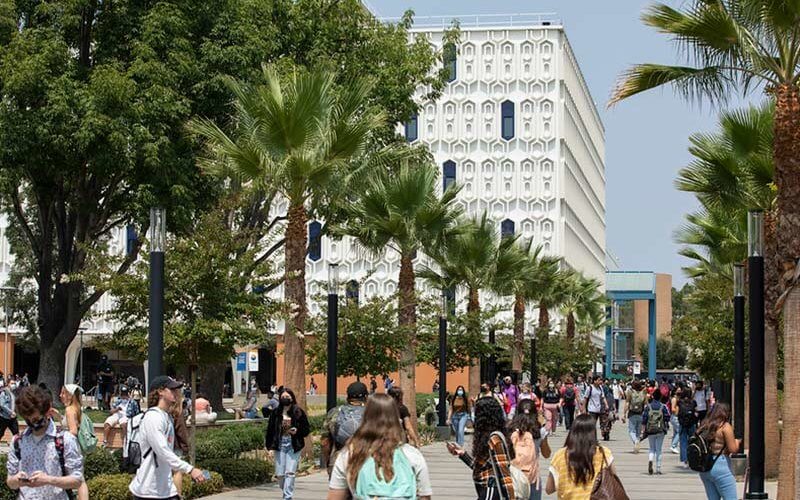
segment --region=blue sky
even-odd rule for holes
[[[673,242],[673,232],[681,226],[685,214],[698,208],[694,197],[676,190],[673,186],[677,171],[691,160],[687,151],[689,135],[695,132],[713,130],[718,110],[707,104],[689,104],[674,95],[670,89],[657,90],[633,98],[609,110],[605,104],[619,74],[632,64],[638,62],[678,63],[675,51],[667,38],[644,26],[639,19],[641,11],[652,2],[640,0],[368,0],[368,4],[382,17],[397,17],[410,7],[419,16],[498,14],[552,12],[563,22],[566,32],[602,117],[606,130],[607,226],[607,249],[623,270],[649,270],[673,274],[674,285],[681,286],[686,280],[681,268],[688,261],[676,253],[680,247]],[[678,6],[680,1],[667,1]]]

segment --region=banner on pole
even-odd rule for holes
[[[641,362],[637,361],[634,361],[633,368],[633,374],[636,375],[640,375],[641,373]]]
[[[248,357],[248,371],[253,372],[257,372],[259,369],[259,359],[258,350],[250,350]]]
[[[240,352],[238,353],[237,354],[237,358],[236,367],[237,371],[242,372],[247,370],[247,353],[245,352]]]

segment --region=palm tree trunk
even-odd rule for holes
[[[288,211],[287,218],[285,253],[285,300],[290,312],[290,318],[285,322],[284,345],[284,357],[285,361],[284,378],[284,385],[293,389],[297,397],[298,403],[302,408],[307,409],[305,387],[305,357],[304,346],[305,342],[306,298],[305,277],[307,230],[307,214],[304,204],[291,204]]]
[[[783,414],[783,435],[780,458],[780,479],[778,485],[778,499],[795,499],[797,490],[795,473],[797,469],[798,444],[800,444],[800,413],[785,410]],[[795,287],[789,294],[784,304],[784,337],[789,338],[796,338],[800,333],[800,288]],[[786,366],[800,364],[800,342],[784,343],[784,362]],[[800,372],[786,370],[784,374],[786,387],[796,388],[800,382]],[[798,399],[794,397],[786,397],[783,404],[789,406],[789,399]]]
[[[572,341],[575,336],[575,328],[576,330],[574,313],[570,312],[567,316],[566,335],[568,340]]]
[[[548,306],[545,302],[540,302],[539,306],[539,310],[538,329],[541,331],[545,331],[549,333],[550,322]]]
[[[520,294],[515,295],[514,312],[514,349],[512,355],[512,370],[521,374],[523,364],[525,328],[524,322],[525,320],[525,302],[524,297]]]
[[[481,371],[480,357],[472,359],[468,370],[469,390],[469,394],[476,395],[480,393],[481,377],[480,379]],[[467,313],[469,317],[474,319],[474,325],[480,325],[480,310],[479,293],[478,289],[470,288],[467,307]]]
[[[765,280],[765,360],[773,360],[778,359],[778,347],[780,331],[780,315],[776,308],[782,290],[780,261],[777,251],[777,222],[774,210],[765,214],[764,228]],[[770,479],[778,476],[781,437],[778,423],[781,413],[778,401],[778,364],[767,361],[765,365],[765,377],[764,414],[768,420],[765,424],[765,476]]]
[[[800,251],[800,88],[795,84],[781,84],[774,89],[776,101],[774,124],[773,154],[777,192],[778,229],[776,233],[777,241],[777,269],[782,271],[795,265]],[[800,372],[800,359],[795,348],[800,344],[800,333],[796,318],[798,303],[796,299],[785,301],[783,310],[784,316],[784,369],[785,387],[796,388]],[[787,423],[787,419],[794,420],[796,415],[800,414],[800,399],[787,396],[784,400],[784,422],[785,440],[782,444],[782,458],[787,458],[787,463],[781,465],[780,477],[781,491],[790,492],[782,485],[785,483],[793,486],[795,481],[794,475],[797,443],[796,424],[793,430]],[[770,464],[769,442],[766,442],[767,450],[766,463]],[[794,498],[793,493],[783,495],[779,494],[779,498]],[[770,466],[766,468],[768,476]],[[790,317],[795,323],[790,324]]]
[[[404,403],[408,407],[414,427],[417,421],[416,400],[415,375],[416,355],[415,351],[416,343],[416,312],[415,289],[415,277],[412,259],[410,255],[401,255],[399,278],[398,282],[399,294],[398,323],[408,336],[406,345],[401,354],[401,361],[399,371],[400,387],[403,392]]]

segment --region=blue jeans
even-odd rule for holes
[[[452,415],[451,420],[451,426],[454,432],[456,442],[459,446],[463,446],[465,438],[465,430],[468,418],[467,412],[457,412]]]
[[[662,448],[665,436],[665,432],[652,435],[648,435],[649,447],[649,461],[654,463],[657,471],[661,471],[662,455]]]
[[[674,449],[678,447],[680,443],[680,424],[677,415],[672,415],[670,423],[672,427],[673,432],[672,436],[671,445],[670,447]]]
[[[639,442],[640,434],[642,423],[642,414],[628,414],[628,431],[631,441],[635,445]]]
[[[300,452],[293,451],[291,436],[286,435],[281,437],[281,443],[275,459],[275,474],[277,477],[283,493],[283,499],[288,500],[292,499],[294,490],[295,476],[298,466],[300,456]]]
[[[736,481],[731,471],[728,457],[722,454],[716,461],[711,471],[699,474],[704,486],[708,500],[738,500],[737,492]]]
[[[538,489],[537,490],[536,485],[532,484],[530,486],[530,495],[529,500],[541,500],[542,498],[542,481],[540,480]]]
[[[695,434],[695,425],[688,428],[681,428],[680,433],[680,459],[682,463],[686,463],[688,459],[687,457],[688,441],[691,436]]]

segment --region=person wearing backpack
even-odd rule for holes
[[[295,395],[292,390],[285,387],[280,395],[280,411],[276,411],[271,414],[266,431],[266,447],[275,457],[275,474],[283,494],[283,500],[293,499],[295,477],[300,457],[300,452],[304,447],[305,439],[310,433],[310,426],[306,413],[297,403]]]
[[[88,416],[82,411],[81,404],[82,389],[77,384],[65,384],[60,391],[59,398],[65,406],[64,415],[61,422],[61,428],[72,435],[77,439],[81,452],[84,456],[94,450],[98,441],[94,434],[93,423]],[[84,482],[78,487],[78,498],[81,500],[87,500],[89,497],[88,485]]]
[[[641,438],[642,415],[648,397],[647,393],[643,389],[643,385],[641,380],[634,380],[625,395],[625,409],[622,420],[624,424],[627,419],[628,425],[628,433],[634,447],[633,453],[637,454],[639,453]]]
[[[547,426],[540,427],[535,406],[532,400],[521,400],[517,407],[517,412],[514,418],[509,424],[509,428],[512,429],[511,440],[514,449],[515,457],[512,464],[524,472],[530,484],[530,495],[529,500],[541,500],[542,487],[540,477],[539,459],[541,446],[541,442],[547,438],[548,432]]]
[[[204,473],[178,457],[173,450],[175,439],[175,429],[173,418],[169,412],[174,403],[180,404],[182,383],[168,376],[157,376],[150,383],[147,401],[149,409],[140,418],[136,418],[138,426],[135,437],[133,433],[129,441],[137,446],[140,456],[140,461],[137,465],[135,460],[128,462],[136,467],[135,474],[128,488],[135,500],[144,499],[158,499],[171,500],[178,499],[180,493],[173,481],[172,471],[179,471],[190,476],[195,482],[203,482],[207,479]]]
[[[409,444],[405,444],[405,433],[400,424],[400,417],[397,405],[393,398],[384,394],[376,394],[369,399],[364,410],[362,424],[336,458],[329,481],[328,500],[345,500],[351,496],[356,499],[379,498],[431,500],[432,492],[427,464],[421,452]]]
[[[729,455],[739,449],[741,440],[735,438],[733,428],[730,423],[730,407],[725,403],[717,402],[709,414],[700,424],[695,434],[692,436],[688,452],[688,461],[690,468],[698,472],[709,500],[734,500],[738,498],[737,493],[736,480],[732,473],[730,466]]]
[[[11,448],[7,456],[7,486],[13,490],[19,490],[19,498],[34,500],[62,500],[74,498],[72,490],[77,489],[84,483],[83,474],[83,459],[77,439],[69,432],[59,431],[51,417],[51,397],[38,386],[30,386],[21,390],[16,402],[16,411],[25,420],[27,428],[21,435],[12,437]]]
[[[569,431],[575,418],[576,408],[580,395],[580,391],[573,383],[573,379],[568,376],[565,380],[565,384],[561,389],[561,406],[564,412],[564,422],[566,430]]]
[[[665,436],[668,430],[670,417],[668,408],[661,400],[661,396],[660,392],[655,392],[650,403],[645,406],[642,416],[643,434],[648,437],[649,447],[649,453],[648,472],[651,476],[654,472],[654,464],[656,474],[661,475],[662,455],[662,448]]]
[[[323,465],[327,467],[329,477],[331,476],[337,456],[349,439],[353,436],[360,425],[364,414],[368,393],[366,385],[359,381],[350,384],[347,389],[347,403],[333,408],[327,414],[322,429],[321,437],[322,457]]]
[[[511,431],[506,425],[505,413],[499,402],[493,398],[484,397],[477,400],[475,406],[474,434],[471,455],[461,447],[453,443],[447,443],[447,449],[453,455],[458,457],[471,469],[478,500],[517,500],[530,497],[530,482],[521,470],[512,465],[515,456],[511,438]]]
[[[679,437],[680,462],[687,464],[687,450],[690,437],[694,435],[697,421],[696,412],[696,403],[693,397],[691,388],[687,387],[681,392],[681,396],[678,402],[678,421],[681,427]]]

